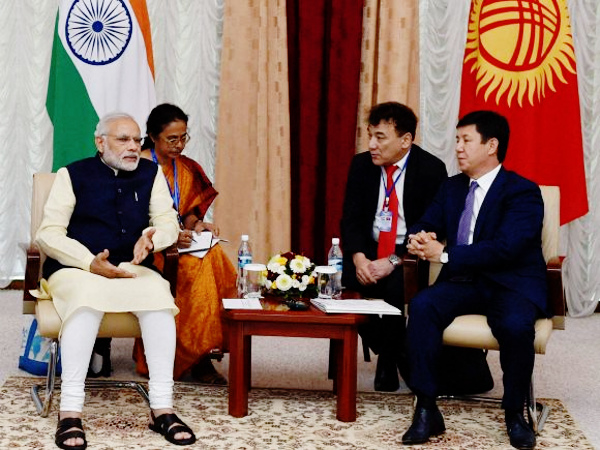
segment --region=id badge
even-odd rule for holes
[[[376,225],[380,232],[390,232],[392,228],[392,212],[388,210],[389,211],[380,211],[376,216]]]

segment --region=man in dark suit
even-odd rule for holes
[[[371,109],[368,120],[369,152],[358,153],[353,159],[348,176],[341,227],[344,255],[343,284],[346,288],[358,291],[365,296],[379,298],[403,310],[403,276],[401,268],[401,256],[406,252],[405,239],[407,229],[418,220],[447,176],[447,172],[443,162],[414,144],[417,122],[417,117],[411,109],[399,103],[391,102],[376,105]],[[405,318],[396,316],[385,316],[381,319],[377,317],[359,331],[364,339],[378,356],[375,389],[381,391],[395,391],[399,388],[398,369],[406,377],[407,359],[404,352]]]
[[[536,184],[501,167],[508,147],[509,127],[505,118],[492,111],[477,111],[465,115],[457,125],[456,155],[461,173],[448,179],[443,185],[425,214],[409,231],[408,251],[422,259],[443,264],[439,278],[434,285],[422,291],[410,302],[407,334],[409,353],[411,387],[418,397],[412,424],[403,437],[403,444],[420,444],[445,431],[444,421],[435,401],[438,390],[436,362],[441,352],[443,330],[459,315],[474,313],[486,315],[491,329],[499,344],[504,388],[503,405],[508,435],[512,446],[522,449],[535,448],[535,434],[522,416],[534,365],[535,320],[541,316],[548,316],[545,267],[541,246],[541,236],[544,208],[540,190]]]

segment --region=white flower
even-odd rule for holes
[[[272,283],[270,280],[265,277],[264,282],[264,287],[268,289],[271,289]]]
[[[285,274],[280,274],[275,281],[277,288],[278,289],[282,291],[286,291],[290,289],[292,286],[292,279],[289,275]]]
[[[285,274],[286,268],[284,265],[280,265],[274,273],[276,273],[281,274],[279,275]]]
[[[303,275],[301,281],[303,282],[301,283],[305,285],[309,284],[310,278],[308,275]]]
[[[290,269],[295,273],[303,273],[305,270],[305,266],[302,260],[298,257],[297,257],[290,261]]]
[[[300,292],[302,292],[306,290],[307,286],[308,285],[302,284],[298,287],[298,288]]]
[[[310,268],[311,264],[312,264],[309,258],[308,258],[304,256],[300,256],[302,262],[306,269]]]
[[[268,263],[267,268],[270,271],[274,273],[278,273],[280,267],[282,267],[277,261],[273,261],[273,257],[272,260]]]
[[[293,279],[292,282],[292,288],[297,289],[299,288],[301,284],[299,280],[295,279]]]

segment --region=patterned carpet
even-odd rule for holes
[[[335,398],[330,392],[271,389],[256,389],[250,392],[249,415],[239,420],[228,415],[227,388],[176,383],[176,404],[178,413],[196,433],[199,442],[188,448],[261,450],[338,449],[390,449],[401,448],[401,435],[409,424],[412,411],[412,397],[405,395],[370,393],[360,393],[358,399],[358,420],[353,423],[342,423],[335,419]],[[147,408],[139,395],[131,390],[89,390],[84,413],[84,421],[90,450],[184,448],[170,445],[160,436],[147,428]],[[413,446],[412,449],[510,449],[504,426],[502,411],[495,404],[454,401],[441,401],[440,407],[445,417],[447,432],[424,446]],[[29,394],[29,389],[36,379],[24,377],[10,377],[0,389],[0,448],[52,449],[57,414],[56,401],[49,418],[41,418],[37,415]],[[538,438],[538,449],[593,449],[559,400],[544,400],[552,409],[544,430]]]

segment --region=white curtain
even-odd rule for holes
[[[54,28],[58,4],[57,0],[0,1],[0,117],[0,157],[3,162],[0,166],[0,287],[6,286],[13,278],[23,278],[25,257],[24,246],[30,242],[29,224],[32,174],[39,171],[50,171],[52,164],[52,125],[46,112],[45,105]],[[210,178],[214,179],[216,128],[222,24],[224,0],[146,0],[152,27],[157,97],[158,102],[169,102],[177,104],[190,115],[190,132],[192,139],[186,149],[186,154],[195,159],[203,166]]]
[[[573,316],[584,316],[593,313],[600,297],[600,185],[598,181],[600,157],[600,3],[596,0],[568,0],[576,52],[583,135],[585,164],[590,212],[584,217],[561,228],[562,251],[567,257],[564,264],[564,278],[569,313]],[[423,146],[446,162],[450,173],[457,173],[457,167],[454,157],[455,127],[458,116],[463,55],[466,38],[470,0],[420,0],[420,43],[421,123]],[[560,130],[556,130],[557,145],[560,145]]]

